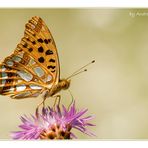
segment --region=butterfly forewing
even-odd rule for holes
[[[11,95],[12,98],[20,99],[21,98],[35,97],[37,96],[46,88],[50,89],[52,86],[57,84],[59,80],[59,63],[57,51],[53,38],[50,32],[45,24],[42,19],[36,16],[29,20],[29,21],[26,25],[24,36],[21,40],[21,41],[17,46],[13,54],[9,56],[4,60],[0,66],[0,93],[3,95]]]
[[[54,40],[49,30],[41,18],[37,17],[33,17],[26,25],[25,36],[23,39],[23,40],[22,44],[27,46],[29,45],[26,45],[27,40],[32,49],[35,47],[35,50],[30,52],[29,48],[25,48],[24,50],[33,57],[35,58],[37,63],[43,68],[45,72],[51,76],[52,76],[53,80],[52,78],[53,83],[58,83],[59,79],[59,64],[57,51]],[[50,83],[51,85],[51,82],[49,82]]]

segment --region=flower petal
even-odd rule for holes
[[[13,139],[28,139],[26,140],[40,139],[40,135],[42,132],[43,131],[47,131],[51,129],[53,125],[59,125],[59,126],[63,132],[64,131],[69,130],[67,131],[71,133],[70,137],[75,138],[77,137],[70,131],[72,127],[78,130],[87,135],[91,136],[94,134],[87,130],[88,125],[89,126],[95,126],[87,121],[89,121],[93,118],[92,116],[82,117],[88,110],[89,109],[83,109],[79,111],[76,110],[75,101],[70,107],[70,109],[67,109],[63,104],[61,109],[60,106],[57,106],[56,109],[50,107],[42,108],[42,111],[39,113],[38,111],[38,117],[34,116],[36,115],[31,115],[31,118],[25,115],[20,117],[22,124],[18,127],[22,130],[20,131],[12,132],[11,136],[12,136]],[[71,128],[66,128],[69,126]]]

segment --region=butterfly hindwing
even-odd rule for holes
[[[17,46],[13,54],[9,56],[4,60],[0,66],[0,93],[3,95],[11,95],[12,98],[18,99],[22,98],[35,97],[39,95],[45,88],[52,88],[52,86],[58,83],[59,79],[59,64],[57,50],[52,36],[50,32],[45,24],[42,20],[41,18],[35,16],[30,20],[29,21],[26,25],[24,36],[21,41]]]
[[[26,97],[33,96],[33,94],[37,92],[42,91],[42,87],[38,85],[39,83],[32,82],[31,79],[33,79],[33,78],[32,74],[25,70],[26,69],[21,69],[17,70],[17,68],[13,68],[13,66],[9,67],[6,65],[0,65],[0,93],[3,95],[13,95],[13,99],[16,94],[16,98],[18,98],[21,96],[24,98]],[[9,62],[8,62],[9,64],[11,63]],[[23,94],[25,95],[22,95]]]

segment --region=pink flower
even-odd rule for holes
[[[21,128],[21,131],[12,132],[12,138],[15,139],[25,140],[44,139],[68,139],[77,138],[71,130],[74,128],[80,131],[85,134],[89,135],[90,136],[95,136],[94,134],[90,132],[87,128],[89,126],[95,126],[88,121],[92,119],[92,116],[82,117],[88,110],[86,109],[79,111],[76,110],[75,103],[73,103],[68,110],[63,104],[62,108],[61,109],[58,105],[56,108],[56,109],[48,107],[42,109],[42,112],[38,114],[38,117],[34,116],[36,115],[31,115],[31,117],[30,118],[25,115],[24,117],[21,117],[22,124],[18,126]]]

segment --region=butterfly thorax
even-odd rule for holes
[[[52,87],[52,88],[49,92],[49,96],[52,96],[59,92],[63,89],[65,90],[69,88],[70,84],[70,80],[65,79],[61,79],[58,84]]]

